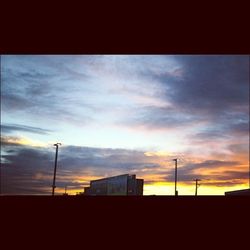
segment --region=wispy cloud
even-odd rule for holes
[[[200,178],[209,178],[219,185],[232,185],[245,182],[245,175],[241,175],[247,168],[249,153],[249,56],[229,56],[219,55],[215,56],[127,55],[49,56],[2,56],[1,108],[2,124],[1,129],[2,158],[6,175],[5,188],[9,188],[9,192],[23,192],[31,187],[32,192],[49,192],[51,168],[54,156],[53,147],[49,148],[47,142],[56,140],[64,143],[60,150],[61,175],[58,175],[59,186],[68,185],[74,189],[81,188],[89,179],[126,172],[135,173],[142,176],[146,182],[172,181],[173,175],[166,161],[173,157],[180,158],[183,154],[184,161],[180,162],[179,181],[188,182],[194,175]],[[209,186],[213,182],[207,181]]]
[[[50,130],[36,127],[34,127],[25,125],[17,124],[1,124],[1,131],[2,133],[11,134],[13,132],[17,131],[33,133],[38,134],[48,134],[53,131]]]

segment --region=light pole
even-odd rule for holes
[[[52,191],[52,196],[54,196],[54,192],[56,187],[55,185],[56,175],[57,164],[58,152],[58,148],[60,144],[61,146],[61,143],[57,143],[53,145],[56,146],[56,152],[55,159],[54,174],[53,180]]]
[[[178,194],[177,187],[177,159],[173,159],[174,162],[175,160],[175,196],[179,195]]]
[[[198,182],[202,180],[199,179],[195,179],[194,182],[195,180],[195,196],[197,196],[197,192],[198,188],[200,185]]]
[[[249,165],[248,178],[248,187],[250,191],[250,163]]]
[[[249,190],[250,188],[250,163],[249,165]],[[249,59],[249,66],[250,64],[250,55],[248,59]],[[250,79],[250,75],[249,73],[249,77]]]

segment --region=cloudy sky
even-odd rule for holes
[[[90,180],[127,173],[134,174],[145,181],[144,194],[174,195],[174,165],[173,158],[178,158],[178,190],[180,195],[193,195],[195,186],[193,180],[197,178],[202,179],[198,194],[223,195],[225,191],[248,188],[249,148],[249,56],[181,55],[105,55],[57,56],[33,55],[25,56],[3,55],[1,59],[1,183],[3,194],[50,194],[53,176],[55,150],[54,143],[62,142],[59,151],[56,194],[62,194],[66,185],[70,194],[83,191],[83,187],[88,185]]]

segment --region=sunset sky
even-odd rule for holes
[[[198,190],[199,195],[224,195],[225,191],[248,188],[249,154],[249,56],[225,55],[216,56],[210,55],[65,55],[31,55],[1,55],[1,182],[3,194],[50,194],[53,176],[55,151],[54,143],[61,142],[59,150],[56,190],[56,194],[62,194],[66,185],[70,194],[83,191],[83,187],[88,186],[90,180],[127,173],[144,179],[144,195],[174,195],[174,158],[178,158],[178,195],[194,195],[196,178],[201,179],[201,185]]]

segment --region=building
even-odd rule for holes
[[[126,174],[122,175],[111,177],[90,181],[90,186],[84,188],[84,195],[98,195],[102,196],[111,195],[121,195],[126,196],[126,195],[130,196],[137,195],[143,195],[143,186],[144,180],[142,179],[136,179],[136,175],[131,175]]]
[[[238,190],[225,192],[225,196],[250,196],[250,189],[241,189],[243,190]]]

